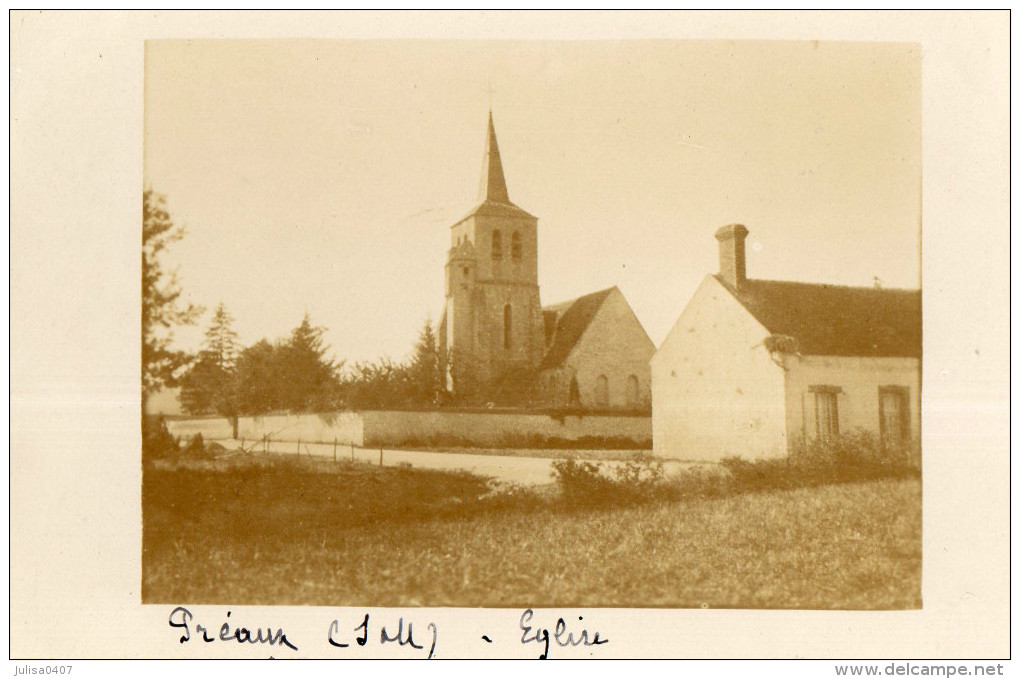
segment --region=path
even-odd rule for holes
[[[417,468],[457,471],[465,471],[482,476],[493,477],[501,481],[529,485],[538,485],[553,482],[552,463],[555,458],[520,457],[427,451],[398,450],[383,448],[381,457],[383,466],[396,466],[407,464]],[[352,460],[373,464],[380,464],[380,448],[368,449],[339,444],[300,443],[300,454],[321,458],[333,458],[335,449],[337,460]],[[298,444],[294,442],[272,442],[268,451],[280,454],[298,454]],[[666,461],[663,468],[668,475],[692,465],[686,463]],[[608,461],[600,463],[607,467],[621,465],[625,463]],[[234,441],[219,441],[230,449]],[[256,449],[262,451],[261,444]]]

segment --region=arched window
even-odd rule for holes
[[[511,243],[511,257],[514,259],[520,259],[522,256],[522,247],[520,234],[516,231],[512,234]]]
[[[499,230],[494,230],[492,234],[492,259],[502,259],[502,251],[501,234]]]
[[[628,407],[634,408],[639,405],[639,379],[633,374],[627,377],[627,391],[626,389],[627,403]]]
[[[503,344],[505,350],[510,350],[512,345],[512,311],[511,307],[508,303],[504,308],[503,313]]]
[[[595,398],[595,402],[598,407],[609,407],[609,391],[608,378],[604,375],[599,375],[596,381]]]
[[[571,379],[569,386],[569,404],[574,405],[580,403],[580,395],[579,384],[575,375]]]

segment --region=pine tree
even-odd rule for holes
[[[435,405],[443,388],[438,350],[436,337],[432,327],[431,319],[426,318],[409,363],[406,368],[408,397],[412,404],[418,406]]]
[[[163,386],[175,386],[177,370],[188,361],[187,353],[171,349],[173,325],[192,325],[202,310],[193,304],[183,304],[181,298],[182,292],[174,274],[165,272],[159,259],[161,254],[171,244],[183,238],[183,230],[175,226],[166,208],[165,197],[148,188],[143,193],[142,238],[142,391],[143,399]]]
[[[222,370],[229,372],[233,370],[238,355],[237,334],[233,327],[233,318],[226,309],[222,301],[215,310],[210,326],[205,334],[205,339],[203,343],[205,350]]]
[[[285,408],[299,412],[325,411],[335,407],[338,394],[338,373],[340,366],[325,356],[328,349],[321,338],[326,328],[313,326],[306,312],[300,325],[293,330],[289,339],[281,348],[281,370],[286,377],[281,386],[282,398]]]
[[[234,371],[237,357],[237,335],[232,326],[233,319],[221,302],[214,313],[210,326],[206,331],[202,349],[197,360],[182,378],[180,399],[184,409],[190,414],[207,414],[214,413],[233,418],[238,414]]]

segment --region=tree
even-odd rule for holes
[[[148,188],[143,191],[142,257],[142,400],[162,386],[176,386],[176,373],[189,359],[187,353],[171,349],[172,329],[175,325],[189,325],[194,323],[202,309],[190,303],[184,304],[181,298],[182,293],[174,272],[165,272],[159,257],[172,243],[183,239],[184,230],[175,226],[166,208],[165,197]]]
[[[206,331],[202,349],[197,360],[180,380],[181,387],[180,400],[185,411],[191,414],[203,414],[216,413],[233,419],[238,415],[235,391],[235,376],[234,371],[238,353],[236,340],[237,334],[232,328],[233,319],[221,302],[214,313],[210,326]]]
[[[298,327],[293,330],[288,340],[271,343],[264,339],[239,353],[233,371],[233,389],[234,405],[238,413],[256,415],[278,410],[288,410],[294,412],[320,412],[334,409],[338,405],[339,387],[338,372],[341,366],[325,356],[328,349],[321,338],[326,329],[313,326],[307,313]]]
[[[433,405],[437,402],[440,394],[443,390],[443,383],[436,337],[432,327],[431,319],[426,318],[413,352],[405,371],[407,397],[411,404],[420,406]]]
[[[395,365],[389,357],[382,357],[376,361],[360,362],[356,363],[343,380],[341,391],[344,405],[351,408],[382,408],[403,405],[404,386],[402,376],[403,366]]]
[[[236,407],[239,413],[251,415],[259,415],[283,408],[283,401],[280,386],[283,376],[280,370],[279,347],[264,339],[241,351],[236,363],[234,375],[234,394]]]
[[[222,370],[230,372],[233,368],[238,354],[237,334],[233,327],[233,318],[226,309],[225,305],[221,302],[215,310],[210,326],[205,334],[204,349]]]
[[[299,412],[312,412],[332,409],[336,405],[339,367],[333,360],[326,357],[328,347],[324,345],[322,338],[326,328],[312,326],[309,316],[306,312],[300,325],[292,331],[289,341],[280,348],[281,372],[287,377],[281,384],[282,398],[286,408]]]

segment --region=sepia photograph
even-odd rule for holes
[[[151,40],[145,44],[142,347],[142,602],[156,603],[378,606],[861,609],[921,608],[920,50],[917,44],[723,41],[451,41]]]
[[[663,659],[693,677],[741,672],[775,676],[1003,675],[1011,650],[1009,11],[116,11],[12,10],[10,20],[10,328],[9,675],[143,672],[185,659],[189,675],[222,675],[225,661],[299,659],[298,675],[335,675],[339,660]],[[278,675],[277,663],[245,663],[249,676]]]

